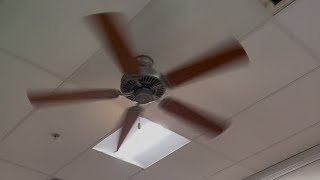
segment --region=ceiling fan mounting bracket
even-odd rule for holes
[[[149,56],[145,55],[138,55],[138,56],[134,58],[137,60],[140,67],[152,67],[154,63],[153,59]]]

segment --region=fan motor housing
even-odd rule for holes
[[[136,59],[140,65],[141,73],[142,74],[135,75],[131,75],[125,74],[122,76],[120,88],[123,94],[127,94],[126,97],[132,101],[134,101],[140,104],[146,104],[154,101],[162,97],[166,91],[166,87],[161,78],[160,74],[155,71],[152,67],[153,63],[153,61],[150,57],[143,55],[136,57]]]

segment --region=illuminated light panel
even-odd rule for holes
[[[117,143],[120,135],[120,129],[116,131],[96,145],[93,149],[109,155],[122,160],[138,166],[142,168],[146,168],[177,150],[190,142],[189,140],[145,118],[140,117],[136,122],[130,131],[126,139],[118,152],[115,152],[117,147]],[[140,121],[141,128],[138,130],[138,122]]]

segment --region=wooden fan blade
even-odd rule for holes
[[[123,123],[120,135],[118,142],[117,149],[116,151],[118,151],[126,138],[128,134],[135,122],[138,118],[139,117],[142,110],[139,106],[135,106],[130,108],[129,108],[126,113],[123,120]]]
[[[201,127],[205,129],[209,129],[211,133],[216,135],[222,133],[225,129],[222,125],[217,123],[215,119],[211,118],[205,116],[200,114],[201,113],[195,111],[192,107],[186,104],[172,98],[165,98],[159,103],[160,107],[168,113],[183,119],[183,120],[187,122]]]
[[[236,61],[242,60],[244,59],[240,57],[246,56],[246,52],[245,51],[240,44],[236,44],[238,45],[235,45],[216,54],[210,55],[203,58],[194,62],[181,67],[170,72],[163,76],[164,80],[167,82],[169,87],[174,87],[182,84],[192,79],[200,76],[210,71],[213,71],[218,68],[224,65],[226,65],[232,63]]]
[[[99,13],[101,14],[96,14],[89,16],[90,20],[92,20],[97,27],[100,34],[99,38],[103,38],[102,39],[105,44],[106,45],[110,45],[110,46],[117,61],[116,62],[120,68],[123,73],[128,74],[139,74],[140,72],[139,65],[138,67],[138,62],[134,59],[129,47],[128,46],[120,32],[119,28],[117,28],[114,16],[115,16],[115,13]]]
[[[101,90],[86,90],[88,91],[83,90],[61,91],[53,92],[47,91],[49,92],[28,93],[28,97],[31,104],[35,105],[35,106],[52,104],[55,103],[67,103],[75,101],[86,100],[110,99],[117,98],[120,94],[119,90],[113,89],[103,89]]]

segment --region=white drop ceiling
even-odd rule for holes
[[[320,83],[320,41],[318,33],[320,29],[318,22],[320,2],[316,0],[297,0],[279,13],[273,16],[256,0],[175,0],[69,0],[65,1],[33,0],[1,0],[0,5],[0,81],[1,85],[0,106],[0,179],[9,180],[46,180],[53,177],[57,177],[63,180],[103,180],[107,179],[128,180],[172,179],[179,180],[240,180],[306,149],[320,143]],[[37,110],[32,108],[26,97],[26,90],[41,88],[119,87],[121,74],[112,62],[108,52],[100,49],[100,45],[83,22],[83,17],[90,14],[105,11],[119,11],[125,13],[127,26],[137,54],[146,54],[154,58],[155,66],[159,71],[164,72],[213,47],[218,47],[223,40],[229,37],[235,37],[240,41],[246,50],[250,59],[250,65],[239,69],[207,76],[204,80],[167,93],[193,104],[231,123],[230,129],[215,139],[206,139],[202,131],[178,122],[173,118],[160,112],[155,105],[151,105],[145,110],[144,116],[159,123],[164,122],[169,123],[176,132],[192,140],[192,142],[148,168],[144,170],[138,167],[92,150],[93,146],[116,129],[123,110],[132,104],[123,98],[113,101],[104,101],[55,107]],[[56,132],[62,135],[59,139],[53,140],[50,134]]]

